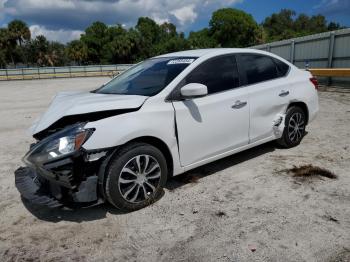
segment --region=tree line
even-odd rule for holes
[[[110,26],[98,21],[91,24],[78,39],[65,44],[47,40],[42,34],[32,39],[30,31],[26,23],[20,20],[14,20],[9,23],[6,28],[0,28],[0,68],[23,66],[52,66],[102,64],[134,63],[159,54],[189,49],[221,47],[244,47],[301,36],[344,28],[339,23],[328,22],[324,16],[320,15],[309,16],[305,14],[296,15],[295,11],[284,9],[266,18],[261,24],[257,23],[251,15],[235,8],[224,8],[214,11],[207,27],[201,30],[192,32],[186,37],[183,32],[179,32],[174,24],[167,22],[159,25],[149,17],[139,17],[136,26],[127,29],[119,24]]]

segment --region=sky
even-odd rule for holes
[[[153,18],[157,23],[170,22],[174,23],[180,31],[187,33],[207,27],[213,11],[225,7],[231,7],[241,9],[252,15],[259,24],[264,18],[284,8],[295,10],[297,14],[304,13],[309,15],[320,14],[325,15],[328,21],[334,21],[350,27],[350,0],[0,0],[0,27],[6,26],[8,22],[14,19],[21,19],[27,23],[34,37],[41,34],[46,36],[49,40],[58,41],[65,43],[74,39],[78,39],[83,30],[93,22],[99,20],[109,25],[120,24],[128,28],[135,25],[139,17],[146,16]]]

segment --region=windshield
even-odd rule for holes
[[[153,58],[140,63],[129,69],[115,78],[99,89],[95,91],[96,93],[111,94],[140,95],[145,96],[152,96],[158,93],[162,90],[191,63],[197,58],[190,57],[166,57],[164,58]]]

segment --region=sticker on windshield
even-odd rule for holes
[[[196,60],[194,59],[173,59],[175,60],[170,60],[167,64],[167,65],[182,64],[190,64]]]

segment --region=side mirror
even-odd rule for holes
[[[181,91],[181,96],[184,98],[193,98],[206,96],[208,93],[207,86],[202,84],[196,83],[189,83],[181,88],[180,93]]]

